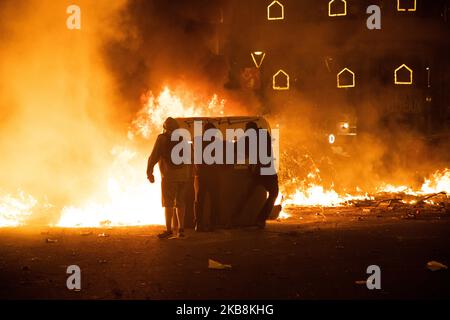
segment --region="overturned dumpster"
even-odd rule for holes
[[[184,129],[186,137],[190,138],[189,142],[192,150],[190,167],[192,172],[189,191],[186,196],[186,227],[194,227],[196,220],[198,226],[207,228],[212,227],[217,228],[256,226],[257,217],[263,206],[267,197],[265,189],[260,186],[252,187],[252,180],[255,176],[252,166],[252,162],[247,157],[244,163],[238,160],[240,133],[244,132],[250,122],[260,130],[271,133],[270,124],[262,117],[194,117],[192,118],[175,118],[180,129]],[[212,141],[222,144],[222,154],[214,154],[215,163],[207,163],[209,159],[203,159],[207,152],[206,148]],[[219,130],[219,136],[213,138],[205,132],[212,128]],[[206,188],[198,181],[208,180]],[[273,157],[272,146],[266,152]],[[245,152],[249,150],[249,141],[247,141]],[[203,176],[203,180],[198,177]]]

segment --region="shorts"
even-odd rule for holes
[[[172,181],[168,181],[163,178],[161,183],[162,195],[162,206],[165,207],[177,207],[177,208],[186,206],[186,197],[189,184],[186,180],[186,182]]]

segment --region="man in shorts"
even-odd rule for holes
[[[165,209],[166,230],[157,236],[161,239],[173,237],[172,222],[175,212],[176,225],[178,225],[178,238],[184,237],[184,222],[186,203],[186,194],[189,186],[190,170],[190,166],[185,164],[177,165],[173,164],[171,157],[171,152],[173,147],[177,142],[171,141],[171,135],[179,126],[176,120],[168,117],[163,124],[164,132],[158,136],[148,161],[147,172],[147,178],[152,183],[156,182],[153,175],[154,166],[158,163],[162,179],[161,185],[162,193],[162,205]]]

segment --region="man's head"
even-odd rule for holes
[[[163,126],[164,131],[170,133],[174,131],[179,128],[178,122],[174,119],[170,117],[169,117],[164,121]]]
[[[257,126],[256,122],[252,121],[248,122],[247,122],[245,127],[245,131],[249,130],[250,129],[254,129],[256,132],[258,129],[258,124]]]

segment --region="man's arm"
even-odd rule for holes
[[[153,170],[155,165],[157,164],[160,159],[161,155],[162,136],[160,135],[159,135],[156,141],[151,154],[148,160],[147,171],[147,177],[150,181],[152,184],[154,181]]]

